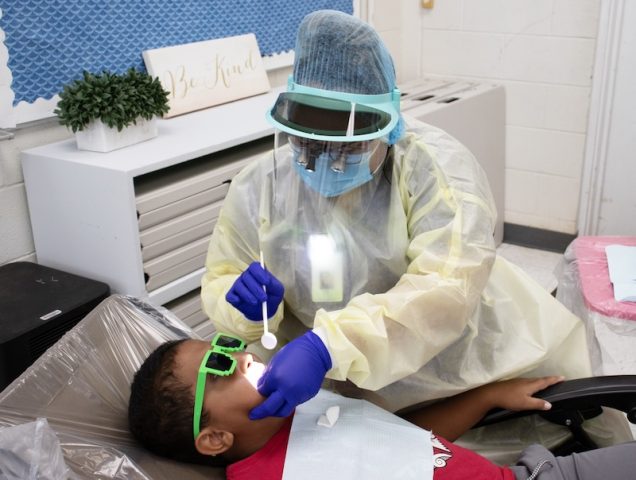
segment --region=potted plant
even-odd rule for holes
[[[64,87],[55,111],[61,124],[70,128],[75,133],[78,149],[106,152],[152,138],[157,135],[156,118],[169,111],[168,94],[162,87],[159,80],[132,68],[120,75],[105,71],[100,74],[94,74],[84,71],[81,79],[75,80]]]

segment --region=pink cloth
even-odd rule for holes
[[[606,316],[631,320],[636,320],[636,302],[619,302],[614,299],[613,287],[609,278],[607,258],[605,251],[606,246],[615,244],[619,245],[636,246],[636,237],[616,236],[583,236],[574,240],[575,255],[579,274],[581,289],[586,307],[591,310]]]

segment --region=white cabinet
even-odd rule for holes
[[[108,153],[97,153],[77,150],[73,139],[26,150],[21,156],[37,258],[40,264],[78,274],[108,283],[113,291],[148,299],[157,305],[163,305],[198,289],[203,271],[207,242],[231,178],[244,166],[272,148],[271,135],[274,131],[265,120],[265,112],[274,102],[279,90],[158,122],[159,136],[148,141]]]

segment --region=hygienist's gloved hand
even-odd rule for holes
[[[255,321],[263,320],[262,313],[262,302],[267,300],[267,307],[268,319],[275,314],[284,295],[284,288],[281,282],[272,274],[268,271],[262,268],[259,262],[253,262],[249,266],[237,279],[226,295],[226,300],[243,314],[247,319]],[[262,286],[266,287],[266,294]]]
[[[318,393],[325,375],[332,366],[331,358],[328,351],[323,342],[315,333],[309,331],[303,335],[293,340],[279,351],[271,360],[264,374],[258,382],[258,390],[260,394],[267,397],[260,405],[251,410],[249,415],[250,419],[255,420],[270,416],[287,417],[300,404],[312,398]]]

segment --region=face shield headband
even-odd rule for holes
[[[296,84],[290,77],[287,92],[280,94],[272,109],[267,112],[267,120],[276,128],[289,134],[314,140],[345,142],[354,142],[378,139],[387,136],[399,122],[400,91],[396,88],[391,93],[375,95],[362,95],[319,89]]]

